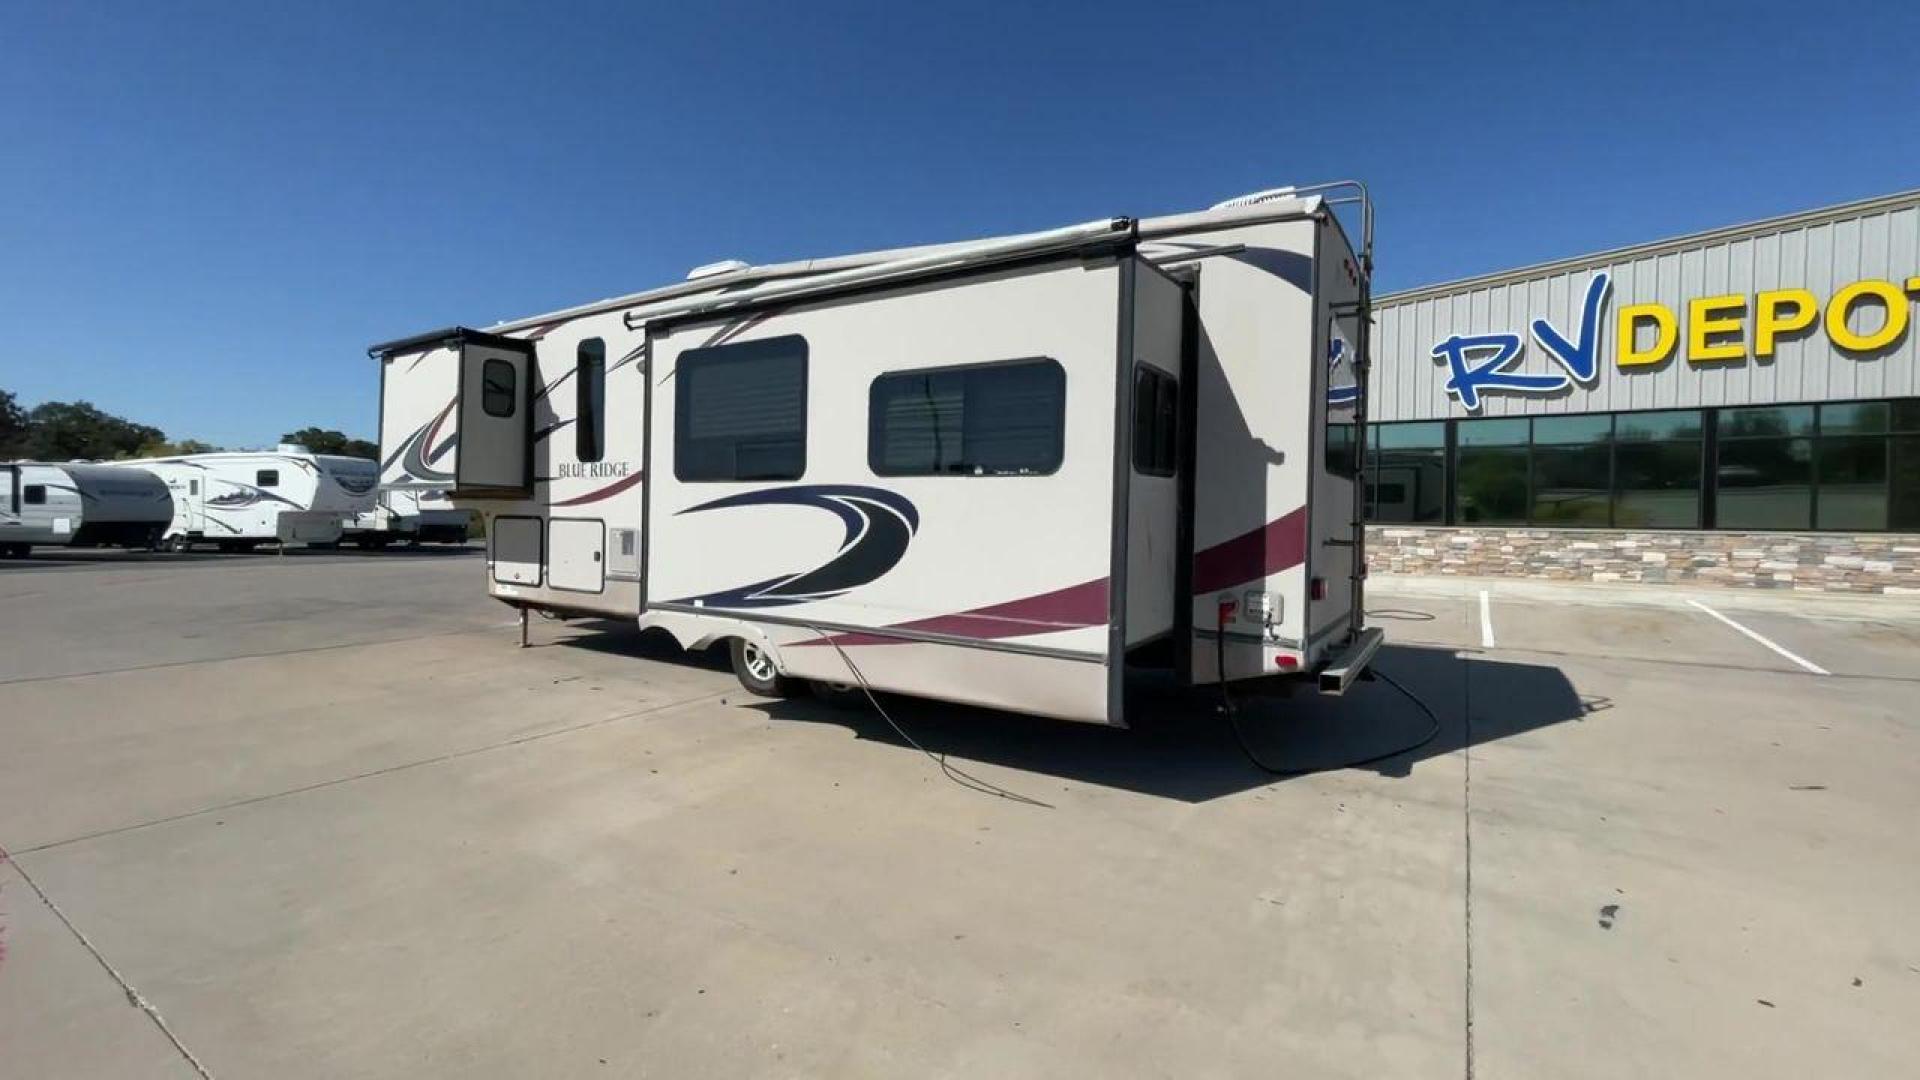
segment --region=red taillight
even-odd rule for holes
[[[1313,601],[1322,601],[1326,599],[1327,592],[1326,579],[1316,577],[1311,580],[1310,587],[1310,596]]]
[[[1293,670],[1298,668],[1299,663],[1299,659],[1296,657],[1284,655],[1274,657],[1274,662],[1277,668],[1284,670]]]
[[[1218,625],[1224,626],[1233,620],[1236,610],[1236,602],[1229,598],[1223,598],[1218,601]]]

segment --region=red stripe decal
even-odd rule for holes
[[[1263,526],[1196,553],[1193,568],[1192,593],[1200,595],[1235,586],[1283,572],[1304,562],[1307,542],[1307,517],[1305,509],[1301,508]]]
[[[1102,578],[1055,591],[952,614],[942,615],[890,625],[887,629],[989,640],[1054,632],[1107,623],[1108,615],[1108,581]],[[849,633],[832,636],[832,642],[843,645],[899,644],[901,639],[866,633]],[[799,644],[810,645],[826,644],[829,639],[817,638]]]
[[[883,629],[987,640],[1040,634],[1105,624],[1109,621],[1109,580],[1101,578],[1054,591],[989,606],[890,625]],[[1307,517],[1304,507],[1256,529],[1195,554],[1192,592],[1199,595],[1277,574],[1302,563],[1306,555]],[[851,632],[797,643],[804,646],[828,644],[851,645],[901,644],[904,640],[873,633]]]
[[[553,507],[567,507],[587,504],[605,499],[629,489],[642,482],[645,473],[637,471],[632,474],[604,487],[580,496],[565,500],[549,503]]]

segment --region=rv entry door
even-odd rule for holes
[[[458,399],[458,450],[455,465],[455,487],[463,492],[493,492],[523,495],[531,493],[533,486],[532,437],[533,355],[531,343],[508,338],[470,333],[461,341]]]

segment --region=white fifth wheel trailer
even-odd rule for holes
[[[463,544],[468,540],[473,511],[455,508],[447,488],[390,489],[378,488],[375,505],[369,510],[358,514],[346,528],[345,540],[362,546],[377,547],[392,543],[417,544]]]
[[[352,457],[313,454],[296,444],[283,444],[274,451],[217,452],[115,462],[113,467],[145,470],[159,477],[173,496],[173,516],[165,531],[166,542],[176,551],[204,543],[229,551],[250,549],[260,544],[292,539],[316,543],[338,542],[345,524],[373,507],[378,473],[377,462]]]
[[[173,511],[166,486],[151,474],[88,464],[53,464],[24,462],[0,463],[0,556],[26,557],[34,546],[100,547],[105,546],[150,547],[158,543]]]
[[[1381,638],[1363,625],[1363,539],[1352,454],[1328,449],[1363,444],[1369,257],[1354,252],[1331,204],[1352,201],[1371,219],[1358,184],[1265,192],[1195,213],[1139,220],[1118,218],[1034,234],[763,267],[717,263],[674,285],[480,331],[454,327],[372,347],[382,366],[382,485],[441,488],[486,517],[490,594],[521,609],[625,618],[668,630],[689,649],[727,643],[744,685],[774,695],[805,681],[845,689],[849,684],[1084,721],[1125,724],[1123,684],[1130,668],[1170,667],[1183,681],[1308,680],[1337,693],[1367,667]]]

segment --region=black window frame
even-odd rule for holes
[[[278,467],[270,469],[257,469],[255,476],[255,486],[261,488],[279,487],[280,473]]]
[[[482,410],[485,415],[498,419],[510,419],[516,415],[519,394],[518,389],[519,372],[517,366],[509,360],[499,357],[485,357],[482,362],[480,381]],[[506,376],[504,390],[498,390],[494,388],[496,370],[503,370]],[[495,410],[494,404],[502,399],[505,403],[504,411]]]
[[[876,477],[895,478],[938,477],[945,478],[998,479],[1041,477],[1054,475],[1063,467],[1065,458],[1066,406],[1068,396],[1068,380],[1065,368],[1052,356],[1036,355],[976,363],[896,369],[881,372],[870,381],[868,389],[868,424],[867,455],[869,471]],[[884,467],[882,452],[886,416],[880,397],[882,384],[890,379],[907,379],[1015,368],[1026,366],[1048,368],[1054,373],[1058,384],[1057,421],[1053,428],[1049,467],[1014,471],[946,470]]]
[[[581,340],[576,347],[576,412],[574,426],[575,458],[584,463],[602,462],[605,458],[606,444],[605,422],[606,402],[605,393],[606,351],[604,338],[592,337]],[[597,372],[597,377],[590,378],[590,372]]]
[[[693,348],[680,353],[675,362],[674,441],[674,476],[682,483],[740,483],[797,481],[805,476],[808,462],[810,379],[810,345],[802,334],[787,334],[774,337]],[[686,376],[703,364],[745,361],[755,352],[766,352],[798,342],[799,398],[798,466],[793,472],[717,475],[689,475],[691,395],[696,382]]]
[[[21,505],[47,505],[47,484],[27,484],[22,487]]]
[[[1131,454],[1134,472],[1139,475],[1170,478],[1177,474],[1181,408],[1179,380],[1176,376],[1150,364],[1136,361],[1133,388],[1134,400]],[[1143,400],[1147,409],[1144,426],[1142,411]]]

